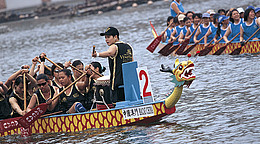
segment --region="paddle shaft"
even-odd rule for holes
[[[152,21],[149,21],[152,28],[156,35],[157,37],[158,35],[152,23],[150,22]]]
[[[260,26],[251,36],[247,39],[245,43],[247,43],[260,29]]]
[[[198,28],[202,22],[203,21],[200,21],[194,30],[189,36],[191,37],[195,32]]]
[[[44,117],[54,115],[60,113],[64,112],[63,111],[60,111],[56,112],[48,114],[42,115],[41,118]]]
[[[24,72],[23,74],[23,79],[24,93],[24,111],[26,111],[26,103],[27,105],[26,100],[26,76]]]
[[[93,47],[92,54],[96,53],[95,52],[95,44]]]
[[[229,42],[231,42],[241,33],[239,33],[235,35]]]
[[[64,69],[63,68],[59,66],[59,65],[52,61],[48,58],[45,56],[43,57],[46,59],[54,65],[60,69]]]
[[[83,77],[87,74],[85,73],[83,73],[80,77],[73,82],[68,86],[62,90],[59,94],[52,98],[52,101],[56,99],[58,97],[64,92],[77,82]]]
[[[47,67],[49,66],[44,65],[44,67],[48,69],[50,72],[51,70],[51,68]],[[40,60],[36,60],[40,63],[42,62]]]

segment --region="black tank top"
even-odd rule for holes
[[[37,96],[37,105],[42,103],[46,103],[47,98],[46,100],[40,89],[38,89],[35,93]],[[51,86],[49,86],[50,90],[50,98],[53,98],[53,96],[55,92],[54,88]],[[47,109],[46,113],[45,111],[46,114],[57,111],[57,107],[56,109],[57,105],[54,109],[54,110],[50,111]]]
[[[113,57],[108,57],[110,73],[110,83],[112,90],[113,90],[119,86],[119,85],[123,85],[123,79],[122,68],[122,64],[127,62],[131,62],[132,60],[133,55],[132,48],[129,44],[125,43],[120,41],[121,42],[116,42],[115,44],[117,47],[117,54]]]
[[[11,99],[12,97],[16,99],[19,106],[21,110],[24,110],[24,100],[19,97],[15,92],[16,91],[13,91],[10,96]],[[26,96],[27,94],[26,101],[26,107],[27,107],[30,101],[30,96],[28,92],[27,92]],[[17,113],[17,112],[13,110],[12,117],[16,117],[21,116],[21,115]]]
[[[0,93],[0,119],[4,119],[12,117],[11,116],[12,109],[10,104],[9,101],[9,97],[3,97],[5,96]]]
[[[63,88],[57,84],[53,79],[52,81],[52,86],[55,86],[59,88]]]
[[[59,110],[63,111],[64,112],[68,111],[72,105],[76,102],[80,102],[80,103],[84,104],[85,100],[85,98],[83,94],[79,91],[75,85],[75,83],[72,87],[72,89],[70,93],[71,94],[66,95],[68,94],[65,94],[65,92],[60,95],[59,106]],[[64,88],[60,89],[60,91],[64,90],[62,89]]]

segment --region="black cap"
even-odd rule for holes
[[[100,33],[100,36],[110,35],[115,36],[115,35],[119,36],[119,32],[116,28],[112,27],[108,27],[104,33]]]

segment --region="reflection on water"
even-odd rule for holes
[[[169,116],[158,123],[141,126],[135,126],[119,127],[103,129],[93,129],[81,132],[70,133],[38,134],[21,140],[21,136],[9,136],[1,138],[1,142],[18,143],[28,142],[39,143],[61,143],[65,142],[72,143],[256,143],[260,140],[259,133],[260,119],[259,115],[260,107],[260,101],[259,96],[260,90],[260,66],[259,55],[253,55],[245,54],[238,56],[230,56],[228,55],[199,57],[195,63],[197,79],[193,83],[190,88],[184,88],[182,96],[176,106],[176,113]],[[145,49],[153,39],[149,22],[151,19],[158,33],[165,28],[165,20],[169,13],[169,2],[157,2],[152,5],[142,5],[136,8],[123,9],[120,13],[116,11],[107,13],[100,15],[95,15],[70,19],[58,20],[41,19],[37,20],[22,21],[17,23],[9,23],[8,25],[14,31],[0,36],[1,49],[0,52],[0,80],[4,81],[23,64],[31,64],[31,59],[43,52],[45,52],[50,59],[56,62],[63,62],[71,60],[79,59],[83,61],[85,65],[94,60],[90,57],[92,46],[95,45],[98,52],[108,49],[103,37],[99,37],[99,33],[104,31],[109,26],[117,27],[120,31],[120,39],[131,44],[134,48],[134,59],[138,61],[139,66],[147,66],[151,80],[153,92],[156,100],[161,100],[165,98],[170,89],[174,87],[173,83],[170,83],[170,74],[159,72],[160,65],[164,64],[172,67],[176,57],[165,57],[161,56],[156,53],[152,54]],[[187,10],[196,9],[201,12],[214,7],[219,8],[223,5],[225,9],[231,7],[245,6],[249,4],[260,7],[259,1],[249,0],[243,0],[238,3],[234,3],[230,0],[211,1],[201,0],[183,1],[184,6]],[[99,61],[108,68],[107,59],[97,58],[94,61]],[[178,56],[181,61],[188,59],[184,56]],[[108,70],[104,74],[106,75],[110,74]],[[190,59],[194,61],[195,57]]]

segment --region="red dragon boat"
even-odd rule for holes
[[[171,94],[164,100],[158,101],[154,101],[153,94],[151,90],[151,87],[148,73],[146,68],[138,68],[137,62],[132,62],[123,64],[123,71],[124,83],[125,97],[126,101],[121,102],[117,102],[115,108],[111,108],[100,110],[92,110],[87,112],[81,113],[66,114],[54,115],[43,117],[36,120],[27,128],[22,127],[19,122],[17,117],[17,121],[8,122],[5,120],[0,120],[0,135],[3,136],[19,134],[23,136],[27,136],[32,134],[47,133],[68,132],[72,132],[83,131],[88,129],[97,128],[106,128],[118,126],[126,126],[138,124],[147,124],[161,119],[165,116],[175,113],[175,105],[178,101],[182,93],[183,88],[184,84],[189,86],[196,77],[192,72],[194,68],[194,64],[190,60],[180,63],[178,59],[176,59],[175,64],[175,68],[172,70],[168,68],[167,70],[163,69],[162,71],[168,72],[172,73],[173,82],[175,83],[175,88]],[[13,129],[9,129],[10,127],[16,125],[19,127]]]

